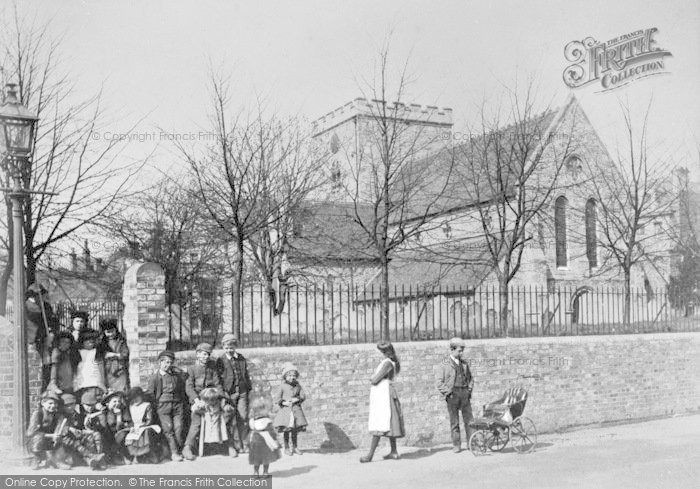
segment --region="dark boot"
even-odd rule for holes
[[[30,463],[30,468],[33,470],[38,470],[45,467],[46,466],[46,462],[44,458],[39,455],[35,454],[34,453],[32,459]]]
[[[360,462],[362,463],[366,463],[371,462],[379,442],[380,437],[378,436],[373,436],[368,454],[360,458]]]
[[[397,449],[396,438],[392,437],[390,437],[390,445],[391,449],[390,453],[385,456],[384,455],[384,459],[398,460],[399,459],[399,455],[397,451]]]

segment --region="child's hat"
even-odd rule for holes
[[[136,398],[140,398],[139,397],[143,399],[145,396],[143,389],[140,387],[134,387],[129,390],[129,391],[127,395],[127,400],[128,398],[129,403],[133,402]]]
[[[166,351],[162,351],[158,356],[158,360],[165,357],[169,358],[172,360],[176,359],[175,358],[175,353],[169,350],[164,350]]]
[[[290,362],[286,362],[283,366],[282,373],[282,378],[284,378],[288,372],[294,371],[298,374],[299,372],[296,366]]]
[[[120,391],[108,391],[103,398],[102,402],[104,406],[105,405],[114,397],[119,397],[123,402],[123,393]]]
[[[72,312],[71,313],[71,320],[77,318],[81,318],[88,322],[89,318],[89,313],[85,311],[81,310],[76,310]]]
[[[197,345],[196,350],[197,352],[202,351],[203,351],[207,352],[211,354],[213,350],[212,345],[204,342]]]
[[[89,389],[84,391],[81,395],[80,400],[81,404],[83,404],[92,405],[97,404],[97,398],[95,392],[91,389]]]
[[[42,394],[41,398],[42,402],[44,400],[53,400],[57,402],[61,402],[61,398],[59,397],[57,393],[52,390],[47,390]]]
[[[99,332],[89,328],[85,328],[85,329],[80,330],[78,340],[79,344],[87,340],[97,340],[100,336]]]
[[[220,399],[223,397],[223,393],[219,389],[212,387],[207,387],[200,392],[199,397],[204,401],[216,399]]]
[[[61,400],[63,404],[67,406],[76,404],[76,398],[73,394],[69,393],[65,393],[61,395]]]
[[[238,340],[235,335],[231,333],[226,333],[222,338],[221,344],[224,345],[227,343],[232,343],[236,346],[238,344]]]
[[[99,322],[99,326],[102,331],[105,331],[111,329],[117,329],[118,331],[118,327],[117,320],[114,318],[102,318]]]

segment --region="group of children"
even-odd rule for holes
[[[252,387],[246,359],[236,351],[237,339],[231,334],[224,335],[222,342],[224,354],[215,360],[211,359],[212,346],[204,342],[197,346],[195,364],[182,370],[174,365],[175,354],[164,350],[158,357],[158,369],[149,380],[147,389],[128,388],[128,367],[123,372],[119,360],[128,355],[128,347],[111,333],[111,324],[99,349],[84,337],[75,349],[65,335],[59,335],[49,385],[31,419],[28,432],[35,468],[51,465],[66,469],[83,461],[95,470],[110,464],[156,463],[168,457],[175,461],[190,460],[207,454],[222,453],[234,457],[247,450],[257,476],[262,465],[264,476],[268,475],[268,465],[279,458],[281,449],[275,433],[282,432],[286,455],[302,454],[297,445],[299,432],[305,430],[307,423],[301,406],[306,395],[298,381],[299,372],[293,365],[285,363],[282,374],[283,382],[273,399],[280,409],[272,420],[272,400],[267,396],[251,397]],[[102,366],[103,378],[95,368],[78,368],[82,365]],[[73,372],[72,384],[67,381]]]

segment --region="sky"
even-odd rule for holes
[[[231,76],[234,105],[242,110],[260,100],[279,115],[299,115],[312,120],[362,94],[362,79],[371,78],[378,51],[389,41],[391,59],[398,65],[407,60],[413,79],[410,93],[416,103],[452,108],[455,130],[476,121],[476,108],[483,99],[497,100],[504,86],[522,85],[529,79],[535,80],[542,101],[559,106],[573,91],[608,148],[619,146],[622,122],[620,103],[629,103],[640,118],[651,100],[650,141],[658,151],[691,168],[693,178],[700,178],[700,94],[697,88],[700,77],[700,2],[694,0],[663,2],[646,0],[612,1],[365,1],[242,2],[238,1],[70,1],[30,0],[18,3],[20,11],[50,25],[49,33],[62,37],[62,68],[75,79],[78,94],[103,91],[103,105],[110,117],[101,137],[113,137],[138,122],[136,133],[157,133],[154,139],[130,142],[124,152],[135,159],[155,150],[150,169],[165,172],[178,163],[167,134],[196,134],[207,131],[208,75],[211,69]],[[568,64],[563,51],[568,42],[591,37],[603,42],[634,31],[656,27],[656,45],[673,53],[664,63],[668,74],[645,78],[611,92],[600,93],[594,86],[570,90],[561,78]],[[0,1],[0,16],[12,10],[12,1]]]

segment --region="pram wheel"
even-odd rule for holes
[[[513,421],[510,428],[510,439],[515,450],[520,453],[529,453],[534,450],[537,443],[537,431],[532,419],[522,416]]]
[[[493,429],[488,435],[486,440],[489,450],[494,451],[502,451],[508,443],[508,432],[500,429]]]
[[[478,456],[483,455],[486,453],[488,446],[487,437],[484,431],[475,431],[471,436],[468,442],[468,446],[473,455]]]

